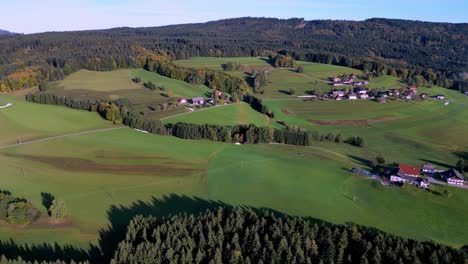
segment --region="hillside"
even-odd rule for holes
[[[14,34],[14,33],[4,30],[0,29],[0,35],[7,35]]]
[[[300,60],[332,64],[385,73],[394,72],[403,78],[421,76],[437,85],[459,89],[467,86],[463,79],[463,72],[467,72],[468,50],[468,24],[437,23],[387,19],[371,19],[363,21],[345,21],[321,20],[305,21],[301,19],[245,18],[237,18],[204,23],[148,28],[119,28],[107,30],[45,33],[28,35],[13,36],[0,39],[0,62],[3,66],[0,74],[7,85],[14,86],[14,81],[4,79],[22,68],[13,62],[21,61],[28,65],[36,65],[50,72],[48,79],[60,79],[71,72],[84,68],[92,70],[111,70],[116,68],[141,67],[144,60],[142,48],[153,51],[158,50],[166,50],[174,57],[180,59],[201,56],[219,57],[262,56],[283,50]],[[36,68],[32,67],[25,74],[41,74]]]

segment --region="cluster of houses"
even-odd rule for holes
[[[223,99],[225,105],[226,104],[230,103],[229,97],[223,98],[223,94],[220,90],[216,90],[212,93],[212,97],[206,100],[205,99],[204,97],[196,97],[189,99],[183,98],[179,98],[177,102],[179,105],[200,106],[209,105],[213,105],[215,104],[217,99]]]
[[[434,165],[426,163],[422,167],[414,166],[403,164],[399,164],[398,168],[386,171],[385,173],[389,178],[390,182],[395,183],[406,183],[411,184],[417,186],[421,188],[429,188],[429,183],[427,177],[423,177],[423,175],[432,177],[437,174],[450,185],[463,186],[465,183],[465,178],[461,173],[456,170],[452,168],[448,170],[443,170],[437,169]]]
[[[329,84],[335,87],[347,85],[358,86],[366,85],[369,84],[369,81],[365,80],[363,81],[359,81],[357,80],[357,76],[354,74],[349,74],[348,76],[342,77],[334,76],[329,78],[330,81]]]
[[[422,167],[414,166],[403,164],[399,164],[397,168],[388,169],[384,173],[382,178],[380,175],[366,170],[353,168],[350,170],[354,173],[365,175],[373,178],[380,179],[380,178],[387,179],[391,183],[400,185],[403,184],[410,184],[424,189],[428,188],[430,184],[429,177],[433,178],[436,174],[448,184],[454,186],[462,186],[468,183],[462,174],[456,170],[452,168],[448,170],[442,170],[437,168],[431,164],[425,163]]]
[[[394,88],[386,90],[380,90],[375,92],[370,90],[370,89],[359,86],[349,90],[332,90],[327,94],[328,98],[333,99],[337,101],[340,101],[345,99],[349,100],[364,99],[376,100],[381,103],[386,102],[386,97],[395,97],[408,100],[412,100],[417,98],[417,87],[409,87],[404,91],[402,92],[398,89]]]

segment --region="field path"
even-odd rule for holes
[[[27,145],[37,143],[48,141],[61,138],[76,136],[96,133],[119,129],[128,128],[125,126],[121,126],[119,127],[102,129],[92,130],[88,131],[78,132],[60,135],[41,139],[24,142],[13,144],[0,146],[0,149],[2,149],[19,146],[23,145]]]
[[[190,114],[199,112],[204,111],[205,111],[216,108],[221,107],[229,106],[230,105],[241,104],[244,102],[238,102],[240,103],[235,103],[219,105],[214,106],[206,108],[203,108],[199,110],[191,112],[187,112],[173,115],[161,118],[160,120],[163,120],[171,118],[178,116]]]

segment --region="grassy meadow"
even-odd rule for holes
[[[10,96],[0,95],[0,105],[4,105],[8,103],[14,104],[8,108],[0,109],[0,145],[12,144],[17,143],[19,138],[22,141],[26,141],[76,132],[106,128],[111,127],[111,123],[102,120],[97,114],[84,111],[70,111],[63,107],[59,107],[48,105],[31,104]]]
[[[269,125],[269,117],[258,112],[245,103],[240,103],[238,104],[222,105],[205,109],[201,109],[195,112],[190,112],[176,116],[170,117],[163,120],[166,123],[173,123],[182,122],[200,124],[234,125],[237,124],[256,124],[260,126],[265,126]]]
[[[210,95],[211,91],[209,88],[203,85],[194,85],[181,81],[165,77],[158,74],[146,71],[142,69],[122,69],[108,72],[98,72],[86,70],[81,70],[72,74],[63,80],[54,83],[51,92],[58,95],[69,96],[76,98],[82,98],[104,100],[115,100],[119,98],[126,98],[130,100],[134,106],[135,110],[143,113],[147,118],[154,119],[159,119],[168,116],[186,112],[184,108],[165,111],[153,111],[152,108],[156,105],[164,103],[173,102],[180,97],[190,98],[194,97]],[[164,87],[166,90],[150,90],[144,87],[144,83],[149,81],[153,82],[159,87]],[[135,77],[140,77],[142,82],[137,84],[131,80]],[[172,97],[167,96],[170,90],[172,93]]]
[[[297,95],[312,89],[330,89],[324,81],[329,75],[354,72],[344,67],[298,62],[306,67],[303,75],[284,69],[273,69],[263,97],[268,107],[275,112],[275,118],[270,120],[243,103],[209,108],[186,114],[184,108],[170,113],[155,114],[155,118],[178,115],[164,119],[164,123],[185,122],[231,125],[237,123],[278,126],[280,121],[325,133],[341,133],[345,136],[363,136],[367,147],[359,148],[344,144],[317,142],[308,147],[289,146],[276,144],[238,145],[206,141],[194,141],[141,133],[128,128],[63,138],[32,144],[0,149],[0,173],[1,189],[11,191],[15,196],[27,198],[45,214],[46,209],[42,205],[41,192],[47,192],[64,199],[70,212],[69,222],[56,227],[41,221],[27,227],[15,227],[0,221],[0,240],[14,239],[19,244],[57,243],[61,245],[69,244],[84,248],[97,243],[100,230],[121,220],[119,216],[132,215],[138,212],[174,212],[203,210],[199,201],[212,201],[229,204],[266,208],[334,223],[353,222],[397,235],[423,240],[432,240],[458,247],[468,244],[468,231],[464,227],[468,218],[468,190],[431,185],[431,192],[407,186],[403,188],[384,186],[377,181],[348,172],[351,167],[364,167],[379,154],[383,154],[387,161],[420,165],[425,162],[431,162],[443,168],[453,166],[459,157],[468,153],[468,125],[467,98],[456,92],[437,87],[419,89],[432,95],[442,93],[452,102],[446,105],[441,101],[398,101],[381,104],[369,101],[318,102],[295,100],[267,100],[272,99],[292,99],[282,91],[296,86]],[[14,106],[0,110],[0,145],[15,143],[17,137],[28,140],[113,126],[94,113],[52,106],[27,103],[10,96],[0,95],[0,106],[11,101]],[[144,81],[151,81],[173,91],[175,95],[190,97],[207,93],[208,88],[184,83],[141,70],[124,70],[106,73],[107,85],[98,73],[84,71],[85,76],[82,84],[67,79],[57,83],[53,91],[58,93],[84,97],[88,96],[127,97],[143,111],[153,104],[170,100],[158,91],[151,91],[131,82],[132,77],[139,76]],[[180,65],[218,69],[233,58],[199,58],[176,62]],[[265,60],[254,58],[234,59],[250,67],[267,67]],[[374,79],[377,86],[395,85],[398,80],[385,76]],[[174,196],[194,198],[191,203],[181,202],[182,198],[166,198]],[[449,198],[439,194],[449,189]],[[240,71],[231,74],[244,74]]]
[[[172,194],[222,202],[229,204],[270,208],[295,215],[307,216],[335,223],[353,222],[396,234],[425,240],[429,239],[457,246],[467,243],[468,233],[458,228],[464,225],[467,215],[468,192],[450,187],[452,195],[448,198],[409,187],[401,188],[381,186],[378,182],[348,173],[349,168],[362,165],[355,157],[365,157],[367,150],[333,143],[302,147],[278,145],[248,145],[242,146],[204,141],[192,141],[146,134],[127,129],[117,130],[65,138],[0,150],[0,156],[2,188],[26,198],[45,211],[41,204],[41,192],[47,192],[66,200],[71,216],[70,224],[62,227],[42,225],[25,228],[17,228],[4,224],[0,225],[0,239],[14,238],[18,243],[69,243],[83,247],[96,242],[99,230],[109,224],[110,209],[114,204],[118,208],[128,208],[138,200],[150,202],[153,197],[159,198]],[[432,187],[436,191],[443,191],[438,187]],[[172,210],[182,210],[176,207]]]
[[[297,73],[289,69],[283,68],[274,68],[268,63],[267,58],[244,57],[238,58],[210,58],[202,57],[200,58],[193,58],[186,60],[181,60],[175,61],[176,64],[187,67],[196,68],[205,68],[219,70],[223,70],[222,65],[229,61],[238,62],[242,65],[242,69],[237,71],[226,71],[226,73],[247,79],[248,75],[244,72],[249,72],[253,69],[270,71],[268,84],[264,89],[264,93],[259,97],[270,99],[281,99],[294,98],[298,95],[305,95],[314,90],[325,92],[332,88],[328,83],[328,77],[335,75],[349,74],[354,73],[360,75],[361,71],[350,68],[331,65],[298,61],[295,65],[304,67],[304,73]],[[289,95],[289,89],[294,89],[297,93],[293,96]]]

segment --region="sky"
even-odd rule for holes
[[[60,31],[101,29],[126,26],[131,27],[144,27],[188,23],[196,23],[228,18],[251,16],[256,17],[271,17],[284,18],[299,17],[307,20],[320,19],[361,20],[374,17],[396,18],[440,22],[468,23],[468,0],[310,0],[70,0],[0,0],[0,29],[24,34],[51,31]]]

